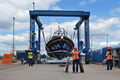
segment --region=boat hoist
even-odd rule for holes
[[[90,61],[89,56],[90,45],[89,36],[89,20],[90,12],[78,11],[69,11],[53,10],[31,10],[30,12],[29,10],[30,18],[30,49],[32,49],[33,53],[35,56],[35,61],[37,61],[38,53],[39,55],[41,50],[40,49],[41,45],[40,47],[41,32],[42,31],[44,37],[43,29],[44,29],[40,20],[39,21],[39,16],[53,16],[60,17],[58,16],[67,17],[80,17],[80,19],[75,26],[74,30],[77,30],[77,40],[78,46],[77,44],[78,48],[78,52],[79,51],[83,53],[85,53],[85,63],[88,64],[89,64]],[[82,42],[84,41],[80,41],[79,35],[80,33],[79,28],[84,21],[84,25],[85,31],[84,30],[85,34],[85,43]],[[38,40],[35,40],[35,34],[36,36],[35,29],[35,22],[37,23],[38,27]],[[85,47],[83,50],[83,46],[85,46]],[[50,52],[48,49],[49,53],[51,53],[53,52]]]

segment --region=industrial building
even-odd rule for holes
[[[16,50],[16,60],[20,60],[24,59],[25,62],[28,63],[28,54],[29,50]],[[35,59],[33,63],[39,63],[40,61],[40,55],[38,53],[36,58],[36,54],[34,54],[34,58],[35,56],[34,60]]]
[[[3,56],[0,55],[0,59],[2,60]]]

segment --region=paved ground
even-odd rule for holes
[[[37,64],[32,67],[30,67],[27,65],[20,67],[8,70],[2,71],[0,71],[0,80],[120,80],[120,69],[115,69],[107,71],[106,68],[106,66],[97,65],[93,64],[85,65],[84,66],[85,73],[72,73],[72,65],[68,65],[71,67],[69,67],[69,71],[68,73],[64,72],[64,68],[63,67],[59,67],[58,68],[59,64]]]
[[[7,69],[16,68],[14,67],[24,66],[20,63],[22,62],[20,62],[9,64],[2,64],[0,60],[0,71],[2,71]]]

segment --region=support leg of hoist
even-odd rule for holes
[[[85,57],[85,64],[89,64],[90,62],[89,56],[87,54]]]
[[[65,70],[65,72],[68,72],[69,64],[69,57],[66,63]]]

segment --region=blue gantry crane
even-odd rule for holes
[[[89,51],[90,47],[89,34],[89,20],[90,12],[78,11],[69,11],[53,10],[31,10],[33,11],[29,11],[30,17],[30,47],[32,50],[35,56],[35,61],[37,61],[38,54],[40,54],[40,42],[41,34],[41,30],[45,28],[42,27],[42,24],[39,19],[39,16],[55,16],[60,17],[58,16],[67,17],[80,17],[80,19],[77,24],[76,24],[74,29],[77,30],[78,30],[77,36],[78,46],[78,50],[83,52],[84,54],[85,52],[85,63],[88,64],[89,64]],[[80,41],[79,36],[80,33],[79,28],[80,26],[83,22],[84,20],[85,25],[84,29],[85,27],[85,49],[82,49],[83,43],[84,42]],[[36,35],[35,30],[35,22],[37,23],[38,27],[38,41],[35,41],[35,33]]]

